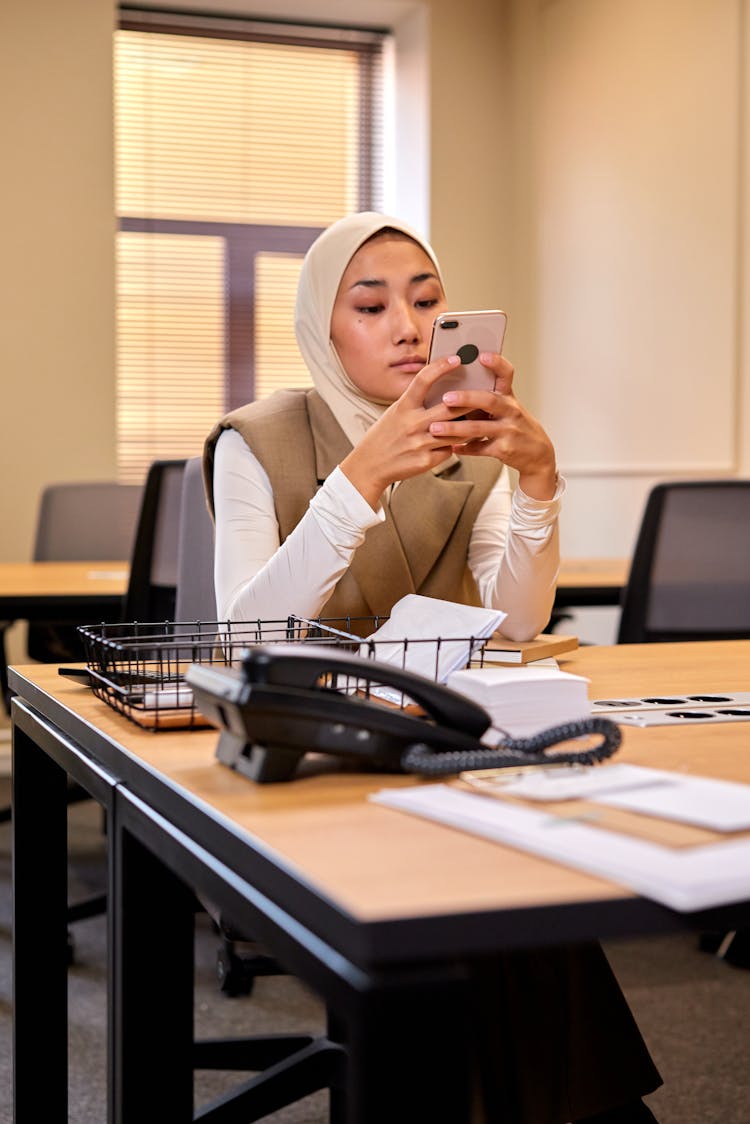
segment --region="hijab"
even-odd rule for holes
[[[413,239],[430,258],[441,281],[439,264],[432,249],[422,236],[399,219],[375,212],[359,212],[341,219],[331,225],[316,239],[306,254],[299,279],[295,311],[295,329],[298,345],[317,391],[334,414],[351,443],[355,445],[370,426],[380,417],[387,407],[364,396],[346,373],[330,338],[331,317],[341,279],[352,257],[367,240],[385,228],[391,228]]]

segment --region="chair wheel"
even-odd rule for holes
[[[254,986],[254,975],[247,968],[243,961],[227,947],[223,947],[218,950],[216,969],[219,988],[222,993],[230,997],[251,994]]]
[[[702,932],[699,936],[698,946],[700,950],[718,956],[727,963],[739,968],[750,968],[750,931],[747,927],[733,931],[710,931]]]

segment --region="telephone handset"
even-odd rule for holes
[[[318,645],[248,648],[238,670],[193,663],[184,677],[202,714],[222,731],[217,749],[217,759],[259,782],[288,780],[307,752],[333,754],[389,771],[441,775],[468,769],[491,768],[552,760],[542,752],[549,746],[581,734],[601,734],[601,745],[567,754],[556,754],[553,760],[591,763],[613,754],[620,742],[620,729],[609,719],[596,717],[550,729],[534,738],[507,739],[495,749],[479,740],[489,730],[491,718],[481,706],[465,696],[411,671]],[[377,697],[395,693],[401,702],[393,706]]]

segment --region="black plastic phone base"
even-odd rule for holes
[[[224,729],[220,734],[216,752],[217,759],[257,783],[270,783],[286,781],[293,777],[301,760],[305,755],[304,751],[299,751],[283,748],[270,749],[262,746],[248,744],[244,739]]]

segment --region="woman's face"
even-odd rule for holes
[[[368,399],[389,404],[400,396],[418,371],[426,365],[433,321],[438,313],[447,310],[445,296],[432,261],[422,248],[406,235],[388,232],[375,236],[362,245],[349,262],[340,282],[331,318],[331,340],[349,378]]]

